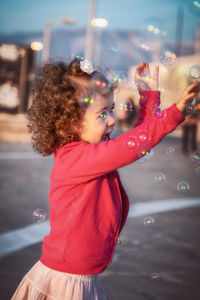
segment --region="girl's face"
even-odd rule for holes
[[[113,93],[110,93],[109,95],[105,97],[101,95],[97,94],[95,97],[95,100],[93,104],[92,104],[87,108],[83,118],[81,134],[81,140],[91,143],[99,143],[103,141],[107,141],[110,139],[110,135],[113,129],[115,124],[115,120],[113,115],[114,103],[113,97]]]

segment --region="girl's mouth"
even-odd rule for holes
[[[104,142],[111,140],[110,139],[110,133],[106,133],[108,134],[103,135],[102,140]]]

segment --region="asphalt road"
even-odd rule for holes
[[[197,163],[191,160],[190,156],[184,156],[181,152],[179,139],[169,137],[163,140],[161,144],[154,148],[152,157],[147,160],[141,159],[134,163],[119,170],[122,181],[129,195],[131,207],[129,217],[120,237],[121,243],[117,245],[112,264],[101,276],[108,300],[196,300],[200,299],[200,236],[199,232],[200,224],[200,177],[195,170]],[[32,217],[33,210],[40,208],[47,213],[46,224],[48,220],[49,207],[48,202],[49,175],[53,164],[53,157],[43,158],[33,153],[30,144],[16,144],[0,143],[0,164],[1,168],[0,177],[0,249],[5,249],[4,254],[0,255],[0,300],[9,300],[22,278],[25,274],[40,257],[41,247],[42,222],[36,224]],[[33,226],[38,234],[38,240],[32,241],[26,238],[22,247],[21,234]],[[5,239],[8,233],[12,236],[7,245]],[[179,191],[176,186],[183,181],[189,184],[180,185]],[[18,250],[14,249],[17,244],[19,246]]]

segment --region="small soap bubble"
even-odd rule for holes
[[[166,177],[164,173],[160,172],[159,172],[155,174],[155,180],[157,183],[161,183],[165,181]]]
[[[104,74],[100,73],[96,73],[98,74],[95,74],[91,80],[93,90],[95,91],[93,92],[99,93],[104,95],[104,94],[108,93],[111,88],[111,84],[107,78],[106,78]]]
[[[200,175],[200,162],[199,164],[195,166],[195,172],[199,177]]]
[[[133,150],[135,150],[137,147],[138,143],[136,138],[129,136],[131,137],[128,137],[125,141],[125,145],[128,149]]]
[[[161,63],[165,66],[170,67],[176,62],[176,55],[173,51],[167,50],[164,49],[161,53],[160,59]]]
[[[197,152],[193,152],[191,155],[191,157],[192,161],[196,162],[200,162],[200,151],[195,151]]]
[[[158,108],[159,108],[160,104],[160,100],[158,99],[156,99],[152,101],[150,105],[150,110],[153,111]]]
[[[159,108],[155,108],[152,112],[153,117],[159,120],[161,120],[165,119],[166,115],[166,110],[162,110],[158,107]]]
[[[192,66],[189,70],[189,73],[191,78],[196,80],[200,80],[200,65],[196,65]]]
[[[194,104],[190,103],[187,103],[186,106],[186,110],[188,113],[192,113],[193,112],[195,108]]]
[[[148,225],[146,226],[153,225],[155,223],[155,219],[153,217],[149,216],[148,216],[144,218],[144,225]]]
[[[155,281],[159,279],[159,277],[160,277],[158,273],[152,273],[151,276],[151,280]]]
[[[112,51],[114,53],[119,53],[120,49],[119,51],[119,48],[112,46],[111,45],[108,49]]]
[[[175,152],[175,148],[173,146],[169,146],[166,151],[167,154],[171,154]]]
[[[145,146],[140,146],[138,150],[137,151],[138,158],[141,158],[148,157],[149,153],[150,155],[150,151],[149,147],[144,145]]]
[[[122,71],[117,74],[118,82],[120,83],[126,79],[128,78],[128,73],[126,72]]]
[[[137,138],[139,143],[141,144],[145,144],[150,141],[150,136],[148,132],[143,130],[144,131],[139,131],[137,134]]]
[[[178,183],[177,186],[177,190],[180,192],[184,192],[190,189],[190,188],[189,184],[185,181],[182,181]]]
[[[81,94],[81,95],[79,99],[79,102],[80,106],[84,109],[86,109],[91,105],[95,103],[95,96],[93,95],[91,95],[85,93]]]
[[[191,13],[196,15],[200,15],[200,0],[188,0],[188,8]]]
[[[46,215],[47,215],[45,210],[40,208],[38,208],[34,210],[32,214],[32,217],[34,221],[38,223],[42,222],[46,219]]]

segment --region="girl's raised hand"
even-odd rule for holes
[[[158,82],[159,68],[157,65],[155,68],[154,74],[152,78],[150,75],[149,65],[146,63],[142,62],[136,69],[135,77],[135,81],[137,85],[139,91],[157,91],[158,89]]]
[[[189,85],[184,91],[181,97],[181,98],[176,105],[179,110],[186,116],[192,112],[192,110],[200,110],[200,103],[195,103],[194,105],[194,109],[190,110],[190,108],[188,105],[192,103],[193,100],[196,96],[200,90],[200,83],[197,81],[193,82],[195,83]]]

